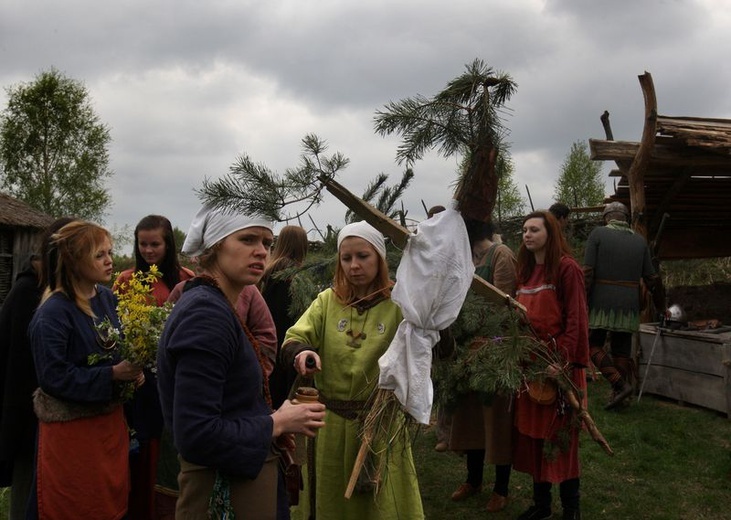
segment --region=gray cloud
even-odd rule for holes
[[[410,0],[364,2],[299,0],[268,2],[129,1],[112,3],[72,0],[66,2],[7,0],[0,7],[0,86],[26,81],[53,66],[87,85],[96,111],[112,131],[111,164],[116,176],[109,184],[114,202],[107,223],[134,225],[140,217],[152,212],[165,214],[184,230],[199,204],[194,192],[205,176],[219,177],[242,152],[278,171],[298,163],[301,137],[313,131],[352,160],[340,181],[358,194],[379,171],[391,174],[394,183],[404,169],[394,163],[397,139],[375,136],[372,125],[373,113],[390,101],[418,94],[432,96],[477,56],[496,69],[511,74],[519,86],[506,115],[519,187],[529,186],[536,206],[549,206],[560,166],[574,141],[603,136],[599,115],[609,109],[616,139],[638,140],[642,131],[643,102],[637,76],[647,70],[653,74],[661,114],[730,117],[729,73],[724,66],[731,15],[722,0],[622,0],[600,4],[578,0],[518,0],[511,2],[456,0],[448,3]],[[432,154],[415,166],[416,178],[404,202],[411,215],[422,218],[421,200],[428,205],[449,201],[457,163]],[[339,226],[346,209],[330,197],[312,215],[321,227],[328,222]]]

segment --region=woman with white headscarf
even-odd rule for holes
[[[326,419],[327,426],[317,434],[314,458],[303,471],[305,486],[298,505],[293,511],[293,518],[337,518],[360,519],[423,518],[423,510],[408,435],[395,435],[378,491],[367,481],[358,486],[350,499],[343,498],[361,443],[359,433],[366,400],[374,390],[379,376],[378,360],[385,353],[402,319],[402,311],[390,298],[392,282],[389,278],[384,237],[365,221],[344,226],[338,236],[338,257],[333,286],[322,292],[285,336],[283,348],[284,362],[292,363],[299,374],[313,376],[322,402],[327,406]],[[314,359],[315,367],[307,363],[308,358]],[[365,470],[360,474],[365,477],[369,473]]]
[[[277,514],[277,457],[273,448],[274,440],[284,433],[300,433],[311,436],[323,425],[324,406],[318,403],[296,406],[287,401],[273,413],[261,352],[254,338],[234,311],[238,295],[246,285],[256,284],[263,274],[273,237],[271,223],[261,218],[231,213],[205,206],[197,214],[188,233],[182,252],[199,258],[200,275],[190,281],[167,321],[158,350],[158,385],[165,425],[173,433],[173,440],[181,458],[180,495],[176,509],[177,518],[220,518],[233,512],[239,518],[275,518]]]

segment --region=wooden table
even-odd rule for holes
[[[711,330],[702,332],[692,331],[676,331],[663,328],[657,340],[643,392],[675,399],[682,403],[689,403],[725,413],[731,419],[731,330],[724,328],[715,333]],[[640,326],[640,345],[641,351],[639,373],[644,378],[648,360],[656,338],[657,323],[647,323]]]

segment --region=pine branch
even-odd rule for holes
[[[468,65],[464,73],[448,83],[443,90],[430,99],[420,95],[387,104],[383,111],[377,111],[374,119],[376,132],[382,134],[399,133],[402,138],[396,153],[397,162],[409,165],[422,158],[427,151],[435,149],[444,157],[461,154],[470,158],[469,166],[464,169],[458,180],[456,196],[458,207],[463,214],[481,220],[490,220],[495,201],[498,185],[495,173],[494,161],[508,132],[502,120],[504,105],[518,87],[509,75],[497,72],[486,66],[482,60],[477,59]]]
[[[302,140],[302,150],[299,167],[286,169],[283,175],[278,175],[263,164],[256,164],[246,155],[239,156],[225,177],[215,180],[205,179],[202,188],[196,191],[204,201],[217,207],[248,213],[259,214],[280,222],[297,219],[322,201],[324,185],[320,179],[332,179],[349,164],[349,160],[339,152],[329,157],[324,155],[327,149],[326,143],[313,134],[308,134]],[[285,207],[304,204],[304,209],[300,206],[290,212],[283,212]]]

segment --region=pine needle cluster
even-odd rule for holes
[[[395,220],[398,218],[401,224],[405,226],[406,211],[402,207],[398,209],[397,204],[410,184],[414,177],[414,170],[408,167],[404,172],[400,181],[396,185],[390,186],[385,185],[389,177],[386,173],[379,173],[374,180],[370,182],[362,194],[361,199],[370,204],[390,218]],[[362,218],[349,209],[346,213],[345,218],[346,223],[356,222]]]
[[[206,202],[216,207],[246,214],[258,214],[280,222],[294,220],[305,214],[322,201],[324,185],[321,179],[334,179],[338,172],[346,168],[350,160],[339,152],[326,157],[327,143],[312,133],[302,139],[302,152],[298,167],[286,169],[283,175],[278,174],[263,164],[254,162],[248,155],[239,156],[230,169],[229,174],[218,180],[205,179],[198,193]],[[289,206],[291,211],[284,212],[284,208]]]
[[[308,258],[302,265],[294,266],[278,271],[271,276],[275,280],[290,280],[289,289],[290,302],[287,311],[288,315],[295,320],[304,313],[320,292],[330,286],[332,282],[335,268],[336,256],[332,254],[322,255],[318,254],[315,258]]]
[[[469,293],[460,313],[451,330],[457,344],[451,358],[434,362],[433,377],[437,406],[453,411],[464,395],[476,392],[484,404],[489,404],[496,393],[513,393],[522,387],[526,380],[538,375],[547,364],[534,359],[534,353],[540,346],[533,337],[524,333],[518,315],[508,309],[491,303],[473,293]]]

